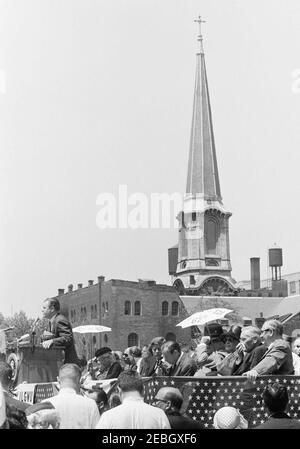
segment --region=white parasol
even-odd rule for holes
[[[74,333],[87,334],[91,334],[105,332],[110,332],[112,328],[100,325],[81,325],[83,326],[79,326],[72,329]],[[88,352],[91,359],[92,355],[92,344],[91,341],[87,348],[87,354]],[[90,349],[88,349],[88,348],[90,345]],[[86,343],[84,343],[85,347]]]
[[[96,333],[107,332],[111,331],[111,328],[105,326],[99,325],[83,325],[81,326],[80,326],[73,328],[73,332],[82,333],[80,334],[89,333]]]
[[[180,327],[185,328],[193,326],[200,326],[205,324],[209,322],[224,318],[225,315],[234,311],[229,309],[223,308],[211,308],[213,309],[209,309],[199,312],[195,313],[178,324],[176,325],[178,326],[182,326]]]

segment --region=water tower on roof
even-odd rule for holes
[[[283,264],[282,249],[275,244],[268,250],[269,254],[269,265],[271,269],[272,277],[272,295],[276,297],[284,297],[288,295],[288,286],[287,280],[281,279],[281,268]]]
[[[271,269],[272,275],[272,281],[282,280],[281,279],[281,268],[283,264],[282,250],[283,249],[276,246],[278,245],[274,244],[273,247],[268,250],[269,254],[269,265]]]

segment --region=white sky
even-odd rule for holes
[[[129,193],[184,192],[186,181],[197,45],[197,26],[193,21],[200,13],[207,22],[203,25],[204,43],[222,195],[226,208],[233,213],[230,222],[231,259],[234,279],[249,279],[250,257],[261,257],[261,278],[267,275],[267,249],[275,242],[283,248],[284,262],[283,273],[299,271],[300,238],[299,187],[300,145],[300,93],[293,92],[293,71],[300,68],[300,0],[290,0],[201,0],[0,0],[0,66],[1,74],[0,105],[0,234],[1,238],[0,271],[1,292],[0,310],[4,315],[23,309],[31,316],[38,315],[42,299],[56,294],[58,289],[103,276],[124,279],[152,278],[168,284],[167,248],[177,243],[177,231],[173,229],[99,230],[96,224],[96,197],[103,192],[117,193],[119,184],[127,184]]]

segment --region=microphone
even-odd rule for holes
[[[34,330],[37,324],[40,320],[40,319],[38,316],[34,321],[31,328],[33,329],[31,330]]]

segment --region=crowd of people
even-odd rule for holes
[[[269,320],[264,323],[262,329],[252,326],[241,327],[235,324],[225,331],[219,323],[207,325],[204,331],[204,335],[195,348],[183,348],[178,342],[170,341],[165,341],[164,337],[156,337],[147,345],[142,348],[135,346],[127,348],[123,353],[119,351],[112,351],[109,347],[104,347],[96,351],[94,359],[89,361],[83,375],[85,379],[97,380],[117,378],[122,371],[133,370],[143,377],[149,377],[154,375],[173,376],[188,376],[201,377],[213,375],[231,375],[246,376],[251,380],[255,380],[258,376],[272,374],[290,375],[291,374],[300,375],[300,337],[293,340],[283,333],[283,326],[278,320]]]
[[[291,342],[291,338],[283,334],[282,324],[276,320],[267,320],[261,330],[252,326],[241,327],[236,325],[224,330],[220,324],[214,323],[206,326],[203,336],[195,348],[182,347],[178,342],[167,341],[162,337],[156,337],[147,345],[142,348],[135,346],[127,348],[123,352],[104,347],[96,350],[94,358],[84,366],[73,363],[64,363],[59,372],[59,393],[39,403],[31,405],[17,400],[11,390],[12,368],[5,362],[0,362],[0,427],[15,429],[21,428],[104,429],[203,429],[203,424],[182,414],[183,395],[177,387],[163,387],[158,390],[151,404],[144,402],[144,377],[159,376],[184,376],[200,378],[208,376],[245,376],[251,381],[255,381],[258,376],[274,374],[288,375],[293,374],[300,375],[300,337]],[[300,421],[291,419],[286,412],[289,399],[287,387],[278,381],[267,386],[263,394],[265,406],[269,413],[269,418],[257,428],[300,428]],[[215,429],[248,428],[248,423],[237,408],[231,407],[222,407],[214,414],[213,425]],[[101,381],[115,378],[117,385],[114,393],[108,396],[104,390],[90,381]]]

